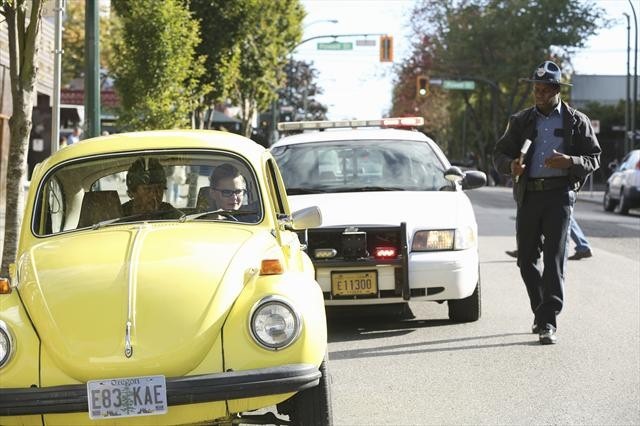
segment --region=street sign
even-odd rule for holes
[[[446,80],[442,81],[442,88],[449,90],[475,90],[475,81],[468,81]]]
[[[443,82],[443,80],[441,79],[430,79],[429,81],[430,85],[435,86],[441,86]]]
[[[331,42],[327,43],[317,43],[317,49],[320,50],[352,50],[353,48],[353,43],[349,42]]]
[[[376,41],[373,39],[358,39],[360,40],[356,40],[356,46],[374,46],[376,45]]]

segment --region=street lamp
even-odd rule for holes
[[[339,22],[337,19],[319,19],[321,20],[316,20],[309,23],[304,26],[303,29],[304,30],[314,24],[319,23],[326,22],[335,24]]]

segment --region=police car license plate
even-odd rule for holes
[[[374,296],[378,294],[377,271],[372,271],[337,272],[331,272],[331,282],[332,294],[335,296]]]
[[[165,414],[167,410],[166,385],[165,377],[161,375],[157,376],[131,377],[87,381],[87,390],[89,409],[89,418],[94,419],[114,418]]]

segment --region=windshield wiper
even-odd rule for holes
[[[147,212],[134,214],[106,220],[96,223],[92,225],[92,229],[98,229],[104,226],[116,223],[123,221],[134,220],[138,218],[146,218],[143,220],[150,220],[157,216],[158,216],[172,212],[177,211],[173,209],[166,209],[152,212]],[[182,216],[178,217],[170,218],[174,220],[179,220]]]
[[[332,192],[364,192],[385,191],[405,191],[407,188],[400,187],[378,186],[368,186],[364,187],[359,187],[337,188]]]
[[[227,217],[233,220],[237,221],[236,216],[248,215],[255,214],[259,213],[255,210],[233,210],[217,209],[213,210],[195,213],[188,215],[184,215],[179,218],[179,221],[182,222],[191,221],[199,218],[205,216],[218,214],[219,215]]]
[[[326,193],[331,191],[327,191],[327,189],[313,188],[307,188],[295,187],[293,188],[287,188],[287,194],[290,195],[314,194]]]

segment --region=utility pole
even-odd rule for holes
[[[631,126],[632,136],[631,149],[635,148],[637,132],[636,125],[636,112],[638,96],[637,92],[638,84],[637,64],[638,56],[638,27],[637,18],[634,6],[632,1],[628,0],[631,7],[634,19],[635,33],[635,42],[634,65],[633,97],[632,107],[631,114]]]
[[[65,7],[65,0],[55,0],[54,13],[55,13],[54,24],[54,67],[52,116],[51,135],[51,154],[55,153],[59,148],[60,120],[60,97],[61,75],[62,39],[62,17]]]
[[[631,145],[630,130],[630,105],[631,107],[630,98],[630,15],[626,13],[623,13],[627,20],[627,52],[626,85],[625,110],[625,128],[624,147],[624,151],[623,155],[630,150]],[[618,153],[616,153],[616,160],[618,157]]]
[[[86,135],[90,138],[100,135],[100,70],[99,47],[99,9],[98,0],[85,0],[85,72],[84,95],[86,125]]]

